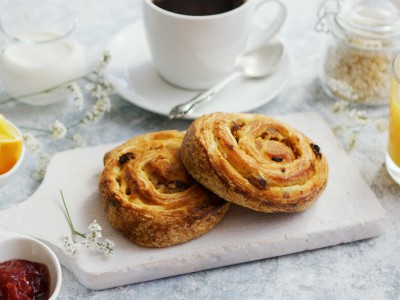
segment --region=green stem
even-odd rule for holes
[[[81,78],[82,79],[83,79],[88,82],[93,83],[97,81],[91,80],[87,75]]]
[[[29,130],[41,132],[46,133],[52,133],[52,131],[51,130],[36,128],[24,126],[19,126],[20,129]]]
[[[74,235],[77,235],[83,238],[86,238],[86,235],[74,230]]]
[[[75,235],[76,231],[74,227],[70,216],[69,211],[66,204],[62,190],[60,190],[60,192],[62,199],[64,207],[66,212],[67,220],[69,224],[71,231],[74,243],[75,241],[76,243],[75,239]]]
[[[40,134],[34,136],[37,138],[39,138],[48,136],[50,134],[46,133],[48,134]]]
[[[76,123],[68,126],[67,129],[70,129],[75,127],[81,124],[83,122],[81,121],[80,121]]]
[[[4,100],[0,102],[0,105],[12,101],[20,99],[38,95],[50,92],[58,88],[73,82],[83,79],[90,82],[91,81],[86,75],[81,77],[80,77],[67,81],[63,82],[52,87],[48,89],[42,91],[26,94],[17,97],[13,97],[7,98]]]
[[[11,102],[17,99],[13,98],[9,98],[5,100],[0,102],[0,106],[2,104],[7,104],[5,103]]]

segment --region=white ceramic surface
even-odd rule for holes
[[[45,179],[39,188],[30,198],[16,206],[0,211],[0,230],[14,231],[36,237],[49,243],[61,261],[75,276],[82,284],[91,289],[102,289],[239,263],[335,245],[373,237],[383,233],[384,210],[372,191],[322,118],[312,113],[302,113],[277,118],[302,131],[320,146],[329,163],[329,181],[326,189],[316,204],[304,212],[295,214],[266,214],[255,212],[245,208],[233,205],[221,223],[208,233],[199,238],[180,245],[161,249],[149,249],[137,246],[128,241],[109,225],[105,217],[98,195],[98,177],[103,168],[102,161],[103,155],[116,145],[101,145],[96,147],[72,150],[55,154],[49,164]],[[116,242],[116,251],[114,256],[108,260],[101,254],[85,250],[75,257],[68,256],[63,252],[60,237],[70,232],[64,212],[60,195],[60,188],[63,192],[75,227],[79,231],[86,231],[89,224],[96,219],[103,228],[103,236]]]
[[[30,237],[12,232],[0,231],[0,263],[10,260],[17,259],[22,259],[44,264],[48,267],[50,276],[50,300],[54,300],[56,299],[62,284],[62,273],[60,264],[56,256],[48,246],[37,240]]]
[[[267,43],[278,33],[286,18],[286,6],[278,0],[248,0],[238,7],[227,12],[212,15],[198,16],[184,15],[170,12],[157,6],[150,0],[143,0],[143,20],[148,41],[154,64],[161,75],[166,80],[176,86],[189,89],[209,89],[225,77],[231,72],[238,57],[245,52],[252,32],[258,34],[252,39],[258,42],[251,46],[253,49],[259,47],[261,43]],[[273,19],[266,12],[275,6],[270,3],[278,4],[277,13]],[[254,18],[259,16],[258,21],[263,20],[262,26],[254,26]]]
[[[21,165],[25,156],[25,146],[23,142],[22,147],[22,148],[20,156],[17,162],[12,168],[12,169],[7,172],[3,174],[0,174],[0,188],[6,185],[9,181],[12,176],[17,172]],[[7,121],[18,133],[20,138],[23,139],[22,134],[18,127],[10,121],[8,119]]]
[[[144,109],[167,116],[173,106],[193,98],[199,92],[177,88],[169,84],[161,78],[154,67],[147,43],[142,21],[140,20],[126,27],[116,34],[107,45],[112,57],[110,64],[106,71],[108,77],[115,86],[118,94],[130,102]],[[187,118],[196,118],[203,114],[219,111],[230,112],[244,112],[252,110],[274,99],[283,89],[290,79],[292,62],[290,53],[286,47],[285,55],[277,72],[268,77],[259,80],[241,79],[225,89],[210,102],[198,107],[192,115],[187,116]]]

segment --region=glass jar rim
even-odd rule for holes
[[[371,27],[349,21],[349,20],[339,15],[336,15],[335,18],[336,23],[344,30],[348,31],[361,36],[368,37],[372,37],[382,39],[389,39],[393,38],[400,37],[400,27],[391,26],[379,27]]]
[[[398,53],[393,60],[392,63],[391,67],[392,71],[393,78],[400,84],[400,53]]]
[[[358,30],[354,28],[352,30],[348,30],[348,28],[343,26],[343,25],[339,20],[337,15],[332,17],[329,25],[330,31],[333,35],[335,37],[347,43],[349,42],[349,37],[357,38],[361,40],[366,42],[365,45],[372,44],[375,42],[381,42],[383,46],[377,50],[391,50],[400,48],[400,33],[393,35],[383,35],[379,33],[373,32],[367,32],[363,30]],[[376,48],[359,45],[352,45],[353,47],[363,49],[376,51]]]
[[[394,44],[400,43],[400,2],[393,3],[393,0],[383,0],[387,5],[382,7],[371,0],[326,0],[320,7],[318,13],[318,20],[315,26],[315,30],[319,32],[330,32],[339,37],[347,37],[351,36],[367,40],[388,42],[389,40]],[[387,15],[390,15],[387,20],[381,17]],[[395,7],[395,11],[388,10],[388,7],[392,8]]]
[[[1,15],[0,20],[0,29],[8,39],[15,43],[26,44],[30,45],[39,44],[45,44],[55,42],[63,39],[72,34],[76,28],[77,24],[77,19],[68,9],[61,5],[56,4],[42,1],[38,2],[24,3],[22,7],[22,5],[16,5],[9,9]],[[16,16],[24,12],[29,12],[40,9],[47,9],[51,11],[60,15],[59,18],[62,19],[66,26],[61,30],[54,30],[59,34],[50,38],[42,39],[38,40],[19,36],[12,32],[11,26],[7,25],[7,21],[14,21]],[[39,29],[46,29],[44,28],[37,28]],[[36,28],[30,28],[35,30]]]
[[[378,1],[374,0],[337,0],[337,18],[339,23],[348,30],[362,31],[366,33],[381,35],[385,37],[395,36],[400,34],[400,4],[392,0],[382,0]]]

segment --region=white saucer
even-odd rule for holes
[[[146,39],[142,21],[140,20],[125,27],[112,38],[107,47],[111,54],[112,59],[106,71],[106,75],[114,85],[118,94],[130,102],[146,110],[163,115],[167,115],[173,106],[186,101],[197,95],[197,91],[186,90],[178,88],[167,83],[158,75],[152,62]],[[228,87],[216,96],[214,100],[199,107],[187,118],[196,118],[204,114],[218,111],[229,112],[244,112],[252,110],[274,99],[283,89],[289,80],[292,62],[287,47],[279,70],[265,79],[255,80],[242,79]]]

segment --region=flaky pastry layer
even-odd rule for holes
[[[289,126],[270,117],[254,114],[245,114],[213,113],[201,117],[195,120],[187,130],[181,149],[182,160],[188,171],[193,177],[208,189],[222,198],[229,201],[254,210],[264,212],[297,212],[308,208],[318,197],[326,187],[328,176],[328,167],[327,160],[317,145],[302,133]]]
[[[164,247],[185,242],[206,233],[219,223],[228,209],[229,203],[221,199],[204,188],[191,177],[184,168],[180,156],[180,149],[184,134],[177,131],[171,130],[146,134],[135,137],[107,153],[104,158],[104,169],[100,177],[99,189],[103,206],[107,217],[110,223],[130,240],[137,244],[148,247]]]

